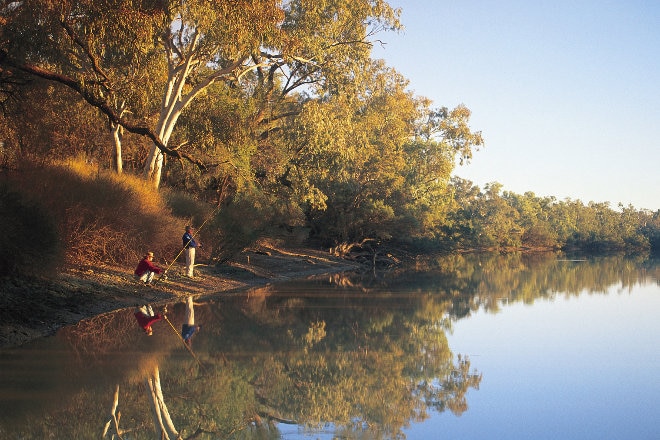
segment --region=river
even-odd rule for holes
[[[236,295],[209,295],[195,298],[195,320],[202,326],[187,345],[179,335],[186,316],[185,298],[168,304],[167,318],[154,323],[152,337],[139,328],[132,309],[99,316],[22,347],[0,350],[0,438],[111,438],[118,431],[124,439],[186,438],[239,439],[436,439],[530,438],[539,439],[660,439],[660,425],[655,414],[660,402],[660,344],[656,343],[660,334],[660,264],[647,256],[569,257],[553,255],[482,255],[447,256],[419,262],[415,267],[368,274],[341,274],[273,285]]]

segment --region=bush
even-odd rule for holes
[[[147,250],[155,251],[156,257],[174,258],[180,247],[180,238],[186,221],[174,217],[159,193],[147,186],[143,180],[129,176],[121,176],[108,172],[104,172],[78,161],[65,164],[61,163],[39,169],[23,170],[14,174],[12,179],[21,192],[38,201],[53,220],[63,244],[67,264],[94,265],[100,262],[122,265],[134,265]]]
[[[13,190],[7,184],[1,184],[0,189],[0,228],[3,232],[0,236],[0,275],[41,274],[50,272],[56,269],[61,261],[60,253],[61,249],[56,227],[42,207],[31,201],[26,200],[24,196]]]
[[[266,226],[274,223],[274,217],[278,212],[271,200],[258,191],[248,188],[235,196],[230,205],[224,205],[216,211],[206,227],[206,236],[215,244],[210,256],[213,260],[221,263],[233,257],[252,244],[264,234]]]
[[[187,221],[189,225],[196,226],[203,224],[210,214],[212,207],[201,202],[189,194],[178,192],[168,192],[163,195],[165,202],[173,215]]]

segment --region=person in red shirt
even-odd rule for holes
[[[149,336],[153,335],[153,330],[150,326],[164,317],[159,313],[155,314],[151,306],[152,305],[144,305],[137,308],[134,314],[138,323],[143,329],[145,333]]]
[[[154,256],[153,252],[147,252],[143,258],[138,264],[134,272],[136,279],[146,284],[151,284],[153,280],[155,274],[160,274],[163,270],[154,264],[153,261]]]

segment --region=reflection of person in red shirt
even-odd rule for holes
[[[139,263],[134,272],[135,278],[142,282],[146,284],[150,284],[153,280],[155,274],[160,274],[162,271],[162,269],[152,263],[154,256],[153,252],[148,252]]]
[[[137,308],[134,314],[137,320],[139,325],[143,328],[146,334],[150,336],[153,334],[153,330],[151,327],[152,324],[162,319],[164,317],[159,313],[155,315],[151,306],[152,305],[144,305],[138,308]]]

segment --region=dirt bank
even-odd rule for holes
[[[37,338],[52,334],[59,328],[93,316],[145,303],[155,304],[175,300],[182,296],[208,294],[229,294],[243,291],[248,288],[280,281],[303,278],[314,275],[347,271],[359,268],[355,263],[330,256],[325,252],[307,249],[286,249],[263,248],[241,254],[235,261],[218,266],[197,265],[198,279],[192,280],[181,276],[181,265],[175,265],[168,272],[168,279],[149,288],[133,280],[131,268],[107,266],[70,268],[52,279],[22,279],[10,278],[0,279],[0,348],[17,346]]]

